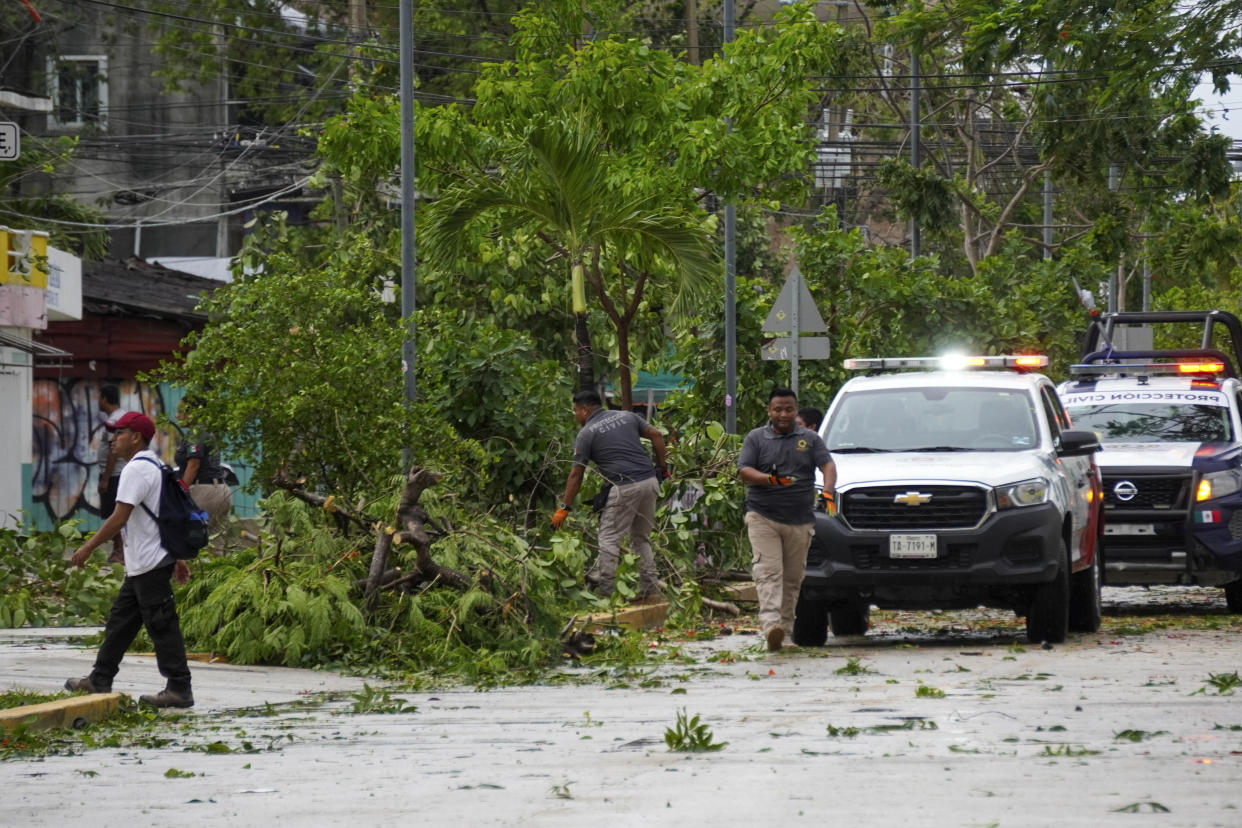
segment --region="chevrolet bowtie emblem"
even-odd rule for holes
[[[925,494],[915,491],[910,491],[903,494],[895,495],[893,502],[897,504],[903,504],[909,506],[916,506],[924,504],[930,501],[933,495],[929,494]]]

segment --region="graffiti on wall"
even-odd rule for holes
[[[100,461],[109,433],[103,426],[104,416],[98,405],[99,388],[107,382],[94,379],[36,379],[33,384],[33,428],[31,498],[36,507],[38,521],[50,520],[54,525],[79,513],[100,516],[99,476],[103,470]],[[164,403],[157,387],[130,379],[117,382],[122,410],[141,411],[155,420],[164,413]],[[164,430],[158,429],[150,447],[163,458],[171,455],[173,441]]]

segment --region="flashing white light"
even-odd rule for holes
[[[1021,370],[1044,368],[1049,364],[1048,357],[1043,355],[1020,355],[974,356],[953,354],[937,357],[877,358],[856,358],[846,359],[843,364],[847,370],[864,371],[878,371],[908,369],[923,370],[943,370],[958,371],[974,369],[994,369],[1005,368]]]

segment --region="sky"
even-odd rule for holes
[[[1234,78],[1231,90],[1223,96],[1216,96],[1209,82],[1200,84],[1196,89],[1196,96],[1203,101],[1202,113],[1209,126],[1215,126],[1220,131],[1230,136],[1236,141],[1242,141],[1242,79]]]

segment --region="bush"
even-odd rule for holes
[[[0,529],[0,628],[91,625],[104,624],[111,603],[123,577],[122,566],[101,564],[101,555],[97,555],[82,568],[68,566],[67,558],[83,539],[76,519],[60,525],[56,531],[27,535],[20,529]]]

